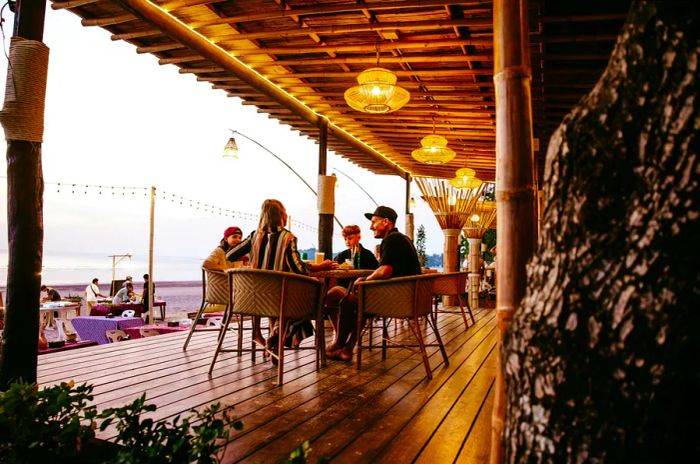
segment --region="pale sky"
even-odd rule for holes
[[[188,202],[170,201],[170,194],[257,216],[262,200],[275,197],[284,203],[292,219],[317,228],[316,197],[285,166],[254,144],[238,136],[239,160],[223,159],[220,155],[232,129],[237,129],[261,143],[294,167],[309,184],[317,188],[318,144],[233,98],[190,75],[180,75],[175,65],[159,66],[154,55],[137,55],[133,44],[111,41],[108,31],[80,26],[80,17],[66,11],[54,11],[47,5],[44,40],[50,49],[43,150],[43,167],[46,184],[44,199],[44,280],[53,283],[78,283],[94,274],[106,283],[111,277],[111,260],[107,255],[133,253],[133,260],[122,262],[116,274],[143,274],[148,250],[149,200],[140,189],[134,196],[131,191],[90,188],[57,187],[56,183],[130,187],[154,187],[169,194],[164,201],[160,194],[156,200],[154,262],[156,280],[198,280],[200,261],[216,246],[225,227],[236,224],[248,235],[257,221],[226,217],[189,207]],[[381,204],[392,206],[399,214],[398,228],[403,231],[405,181],[397,176],[378,176],[332,154],[328,158],[328,174],[334,166],[351,176]],[[374,210],[374,204],[359,188],[339,174],[340,185],[336,190],[336,215],[343,224],[360,224],[364,245],[371,249],[376,243],[362,214]],[[442,253],[443,235],[434,217],[414,183],[412,193],[417,199],[415,224],[426,226],[428,253]],[[0,228],[1,282],[5,283],[7,266],[6,187],[0,187]],[[302,249],[317,245],[317,233],[291,225]],[[5,9],[4,49],[7,54],[13,21],[12,13]],[[334,251],[344,248],[336,224]],[[0,63],[0,75],[6,76],[6,59]]]

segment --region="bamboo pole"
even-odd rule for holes
[[[457,272],[459,269],[458,255],[459,239],[461,232],[461,228],[448,228],[443,230],[444,237],[443,254],[443,268],[444,272]],[[454,306],[457,302],[456,296],[446,295],[443,298],[443,305],[448,306]]]
[[[499,250],[497,262],[497,274],[499,278],[497,289],[497,312],[499,331],[498,351],[501,351],[503,335],[525,292],[526,284],[526,264],[534,250],[534,211],[532,129],[530,86],[531,77],[527,15],[527,0],[494,0],[494,78],[496,94],[497,123],[496,140],[496,167],[497,229]],[[492,421],[492,433],[490,462],[495,464],[504,462],[504,447],[502,442],[505,414],[505,387],[501,354],[496,379],[496,390]]]
[[[406,235],[412,240],[414,240],[414,218],[413,213],[411,209],[411,176],[407,173],[405,177],[406,186],[405,195],[405,219],[406,217],[405,231]]]
[[[327,172],[327,123],[325,119],[319,119],[319,141],[318,164],[319,186],[318,190],[319,194],[318,199],[319,212],[318,245],[318,250],[324,252],[326,257],[332,258],[333,222],[335,208],[334,201],[334,184],[328,188],[321,188]]]
[[[43,249],[43,198],[44,184],[42,168],[42,151],[44,96],[47,77],[45,66],[41,71],[29,76],[21,72],[31,68],[36,55],[26,60],[17,59],[22,69],[8,66],[8,79],[12,78],[15,89],[33,89],[33,95],[6,94],[5,106],[10,102],[23,111],[23,128],[7,129],[18,123],[11,110],[7,114],[3,106],[3,123],[7,140],[7,207],[8,253],[7,287],[4,337],[0,358],[0,390],[6,390],[12,382],[20,380],[34,384],[37,379],[37,353],[40,311],[39,307]],[[14,31],[14,37],[26,39],[34,50],[42,48],[46,1],[40,0],[21,0],[16,3]],[[34,100],[32,108],[27,108],[24,96]],[[44,47],[45,52],[46,66],[48,61],[48,50]],[[9,58],[13,58],[12,44]]]
[[[153,323],[154,319],[153,313],[154,291],[153,293],[154,286],[153,263],[154,239],[154,214],[156,193],[156,189],[153,185],[151,188],[150,209],[149,245],[148,262],[149,285],[147,290],[148,296],[148,307],[149,323]]]
[[[479,306],[479,289],[481,276],[480,273],[480,265],[481,258],[480,249],[482,241],[481,238],[468,238],[469,248],[469,298],[469,303],[472,310],[476,310]]]

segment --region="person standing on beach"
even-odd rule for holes
[[[155,285],[150,283],[150,278],[149,274],[144,274],[143,277],[144,280],[142,300],[143,312],[148,315],[149,305],[149,296],[150,298],[149,289],[149,283],[151,286],[151,292],[155,295]]]
[[[239,244],[242,240],[242,232],[240,228],[235,226],[231,226],[224,231],[223,238],[218,245],[204,261],[202,265],[205,269],[214,270],[223,270],[234,267],[234,262],[227,260],[226,253],[233,247]],[[248,261],[248,256],[246,255],[240,258],[241,261],[246,262]]]
[[[97,297],[105,298],[105,295],[101,294],[99,288],[99,282],[98,278],[94,278],[91,284],[88,285],[85,290],[87,306],[87,314],[90,315],[92,308],[97,305]]]

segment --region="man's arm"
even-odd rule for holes
[[[390,278],[393,274],[393,266],[389,265],[381,265],[371,274],[363,280],[369,281],[374,280],[381,280]]]

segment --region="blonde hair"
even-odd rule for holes
[[[271,231],[285,226],[286,216],[286,210],[283,204],[279,200],[273,199],[267,199],[262,204],[258,230]]]

